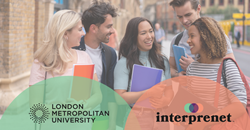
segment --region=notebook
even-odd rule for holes
[[[94,71],[94,64],[85,65],[79,64],[74,64],[73,67],[73,76],[77,76],[86,78],[93,79]]]
[[[181,59],[181,55],[182,56],[188,57],[186,56],[186,52],[184,48],[179,46],[173,45],[173,50],[176,64],[178,72],[180,72],[184,70],[181,68],[179,60]]]
[[[147,67],[140,65],[134,64],[132,73],[131,84],[130,90],[131,92],[135,92],[142,91],[148,89],[157,84],[162,81],[161,80],[161,79],[163,71],[162,69],[158,69],[149,67]]]
[[[75,64],[73,66],[73,76],[79,76],[77,77],[73,77],[72,82],[71,88],[70,91],[70,98],[72,98],[78,101],[81,100],[86,100],[90,97],[92,85],[92,81],[94,74],[94,64],[87,65]],[[78,78],[80,77],[85,77],[83,78]]]

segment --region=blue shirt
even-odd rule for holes
[[[130,87],[130,84],[128,84],[129,78],[129,74],[130,70],[127,67],[127,59],[124,57],[122,57],[117,63],[117,64],[114,71],[114,89],[118,89],[129,90],[128,87]],[[151,67],[148,58],[149,51],[146,52],[140,51],[139,59],[142,64],[143,62],[143,66]],[[162,75],[162,77],[161,81],[163,81],[167,79],[171,78],[170,72],[170,68],[169,63],[167,59],[168,58],[164,58],[165,71],[164,72]],[[152,68],[156,68],[153,64]]]
[[[165,33],[163,29],[161,28],[157,30],[155,28],[155,37],[158,42],[158,39],[163,38],[161,37],[165,36]]]

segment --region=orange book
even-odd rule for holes
[[[86,78],[93,79],[94,71],[94,64],[88,65],[74,64],[73,67],[73,76],[77,76]]]
[[[92,81],[94,73],[94,64],[86,65],[78,64],[74,64],[73,67],[73,76],[74,76],[72,80],[72,85],[70,91],[70,97],[76,100],[76,101],[83,100],[87,100],[90,96],[91,95]],[[84,77],[85,78],[80,78],[80,77]]]

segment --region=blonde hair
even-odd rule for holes
[[[36,59],[41,63],[41,67],[48,72],[62,74],[65,72],[67,65],[68,62],[72,61],[71,57],[72,55],[70,52],[70,50],[67,45],[67,40],[63,37],[66,31],[71,31],[77,24],[81,19],[80,15],[74,11],[70,10],[61,10],[54,14],[49,20],[49,21],[46,26],[44,34],[44,38],[43,43],[40,48],[36,51],[34,55],[34,59]]]

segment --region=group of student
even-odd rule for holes
[[[136,17],[130,20],[126,28],[125,34],[120,44],[119,49],[118,62],[115,50],[104,43],[109,43],[109,37],[114,31],[112,18],[117,17],[116,9],[110,3],[100,2],[94,2],[91,7],[84,11],[82,16],[71,10],[62,10],[55,13],[49,21],[45,29],[44,42],[34,54],[34,61],[32,66],[29,86],[33,85],[45,79],[60,76],[71,76],[73,64],[95,64],[95,69],[94,80],[98,81],[108,86],[121,96],[128,104],[133,104],[148,90],[137,92],[130,92],[129,89],[131,80],[133,65],[136,64],[161,69],[163,70],[162,81],[182,75],[203,77],[211,80],[216,81],[217,73],[219,67],[224,57],[230,57],[234,58],[233,52],[229,41],[222,29],[214,19],[207,17],[200,17],[201,7],[198,0],[173,0],[169,3],[174,9],[179,20],[185,28],[178,45],[184,47],[187,53],[187,57],[180,58],[180,65],[184,71],[178,73],[176,66],[172,47],[178,35],[174,37],[171,43],[170,58],[169,60],[161,53],[159,45],[155,39],[154,29],[152,24],[148,19],[141,17]],[[226,62],[226,72],[228,88],[240,100],[242,104],[246,105],[247,101],[247,95],[237,67],[231,60]],[[240,116],[240,111],[245,111],[241,109],[236,112],[230,114],[236,117]],[[202,129],[206,126],[197,126],[191,125],[193,129]],[[108,130],[115,130],[115,125],[111,123]],[[114,108],[116,107],[115,103],[110,102],[109,107]],[[83,25],[87,34],[83,37],[83,33],[82,29]],[[173,88],[169,88],[169,94],[171,95]],[[151,126],[149,124],[144,127],[150,129]],[[223,106],[229,109],[231,106]],[[220,82],[223,86],[223,81]],[[209,91],[214,91],[208,88]]]

